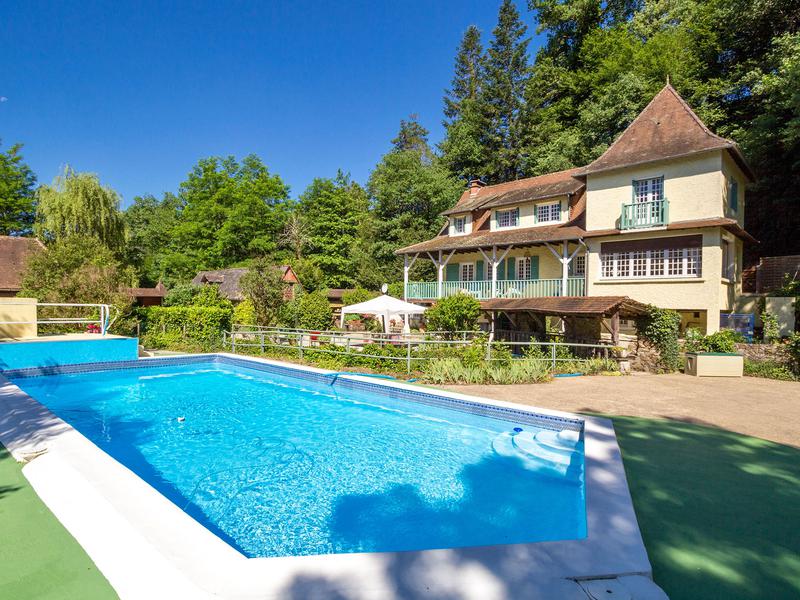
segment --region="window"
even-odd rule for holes
[[[460,281],[474,281],[475,277],[473,276],[475,275],[474,271],[475,267],[474,263],[462,263],[460,266]]]
[[[650,278],[701,277],[701,248],[680,248],[665,250],[637,250],[625,252],[617,252],[601,254],[601,277],[605,279],[614,278]]]
[[[455,217],[453,220],[453,224],[454,232],[460,234],[465,232],[466,224],[466,217]]]
[[[531,257],[522,257],[517,259],[517,280],[526,280],[530,279],[531,273]]]
[[[579,277],[585,275],[586,259],[586,255],[581,255],[574,257],[569,266],[570,276]]]
[[[732,178],[729,182],[728,199],[730,209],[734,212],[738,212],[738,182]]]
[[[555,203],[541,204],[536,205],[536,216],[537,222],[556,222],[560,221],[561,206],[559,201]]]
[[[735,273],[736,251],[734,242],[727,240],[723,240],[722,245],[722,277],[732,281],[735,281]]]
[[[653,178],[633,181],[634,195],[634,201],[638,203],[656,201],[663,199],[663,176],[657,178]]]
[[[492,277],[493,269],[493,264],[491,260],[488,260],[486,264],[486,280],[491,281]]]
[[[497,211],[496,215],[497,228],[515,227],[519,224],[519,208],[509,210]]]

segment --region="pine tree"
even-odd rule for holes
[[[391,140],[395,150],[400,151],[412,150],[417,151],[426,151],[428,148],[428,139],[429,131],[418,122],[418,115],[411,114],[408,120],[402,119],[400,125],[400,129],[396,137]]]
[[[483,175],[491,184],[515,179],[523,174],[522,129],[521,117],[523,110],[525,89],[529,76],[527,47],[530,40],[526,38],[527,26],[522,22],[513,0],[504,0],[499,12],[498,23],[493,32],[493,38],[488,51],[485,63],[485,81],[482,89],[480,107],[485,113],[487,164],[487,172]]]
[[[471,25],[465,32],[457,52],[455,62],[455,73],[451,83],[451,88],[447,90],[444,99],[444,113],[447,119],[446,125],[457,121],[462,114],[463,101],[477,100],[481,87],[483,72],[483,50],[480,31],[475,25]]]

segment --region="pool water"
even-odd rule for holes
[[[581,538],[586,536],[584,469],[582,442],[560,447],[557,432],[429,405],[362,390],[216,362],[19,378],[15,383],[221,538],[249,557],[411,550],[518,543]]]

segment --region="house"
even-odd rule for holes
[[[617,338],[621,319],[637,315],[646,303],[679,311],[684,328],[691,325],[709,333],[719,329],[720,315],[731,311],[740,286],[743,243],[755,241],[744,229],[745,187],[755,178],[736,144],[712,133],[671,86],[667,84],[599,159],[584,167],[488,186],[474,179],[453,208],[442,214],[448,220],[437,237],[396,251],[405,258],[404,277],[406,298],[411,301],[432,301],[464,290],[479,299],[491,322],[500,317],[515,330],[542,328],[544,316],[557,316],[576,327],[606,325]],[[417,259],[431,260],[436,268],[438,280],[427,282],[409,281],[409,271]]]
[[[23,277],[28,261],[32,255],[44,250],[44,245],[37,239],[28,237],[0,236],[0,297],[14,297],[21,290]]]
[[[124,292],[131,296],[136,306],[161,306],[167,291],[163,283],[159,281],[155,287],[147,288],[125,288]]]
[[[217,285],[222,296],[234,302],[238,302],[245,299],[240,285],[242,276],[248,272],[248,268],[231,268],[227,269],[201,271],[192,279],[192,285]],[[274,267],[282,272],[282,281],[288,285],[285,296],[287,300],[295,298],[295,286],[299,284],[299,280],[290,265],[283,265]]]

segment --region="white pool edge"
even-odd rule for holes
[[[0,440],[19,461],[41,453],[22,469],[39,496],[83,547],[122,598],[224,598],[233,600],[302,597],[294,592],[304,586],[346,593],[348,598],[391,598],[436,597],[437,590],[457,597],[482,599],[523,597],[541,589],[543,582],[561,579],[581,580],[652,574],[635,515],[618,446],[611,421],[515,404],[402,383],[348,375],[343,377],[366,380],[370,383],[428,392],[440,396],[534,413],[579,419],[584,422],[588,535],[586,539],[455,549],[248,559],[201,525],[141,479],[0,374]],[[223,356],[325,374],[330,371],[253,357],[219,353]]]

